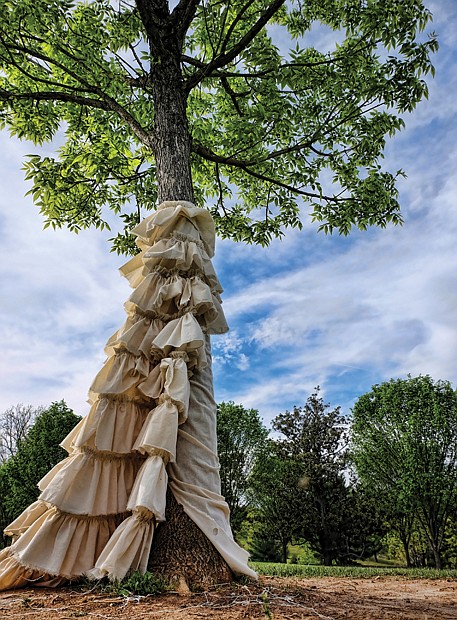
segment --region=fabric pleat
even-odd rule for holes
[[[69,455],[48,472],[39,483],[40,497],[5,530],[14,542],[0,553],[0,589],[37,585],[55,585],[82,577],[121,579],[131,570],[146,571],[155,528],[165,517],[166,493],[168,485],[186,512],[204,532],[234,572],[256,576],[247,564],[247,554],[235,543],[230,529],[228,507],[220,493],[215,420],[216,408],[212,391],[211,359],[209,335],[223,333],[228,329],[222,309],[220,297],[222,289],[211,262],[214,251],[214,225],[209,212],[186,202],[165,202],[134,230],[140,252],[120,269],[134,290],[124,305],[127,315],[124,325],[109,338],[105,348],[107,358],[89,389],[90,412],[61,443]]]

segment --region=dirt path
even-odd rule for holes
[[[0,620],[72,620],[76,618],[126,620],[195,620],[199,619],[222,620],[260,619],[277,620],[457,620],[457,580],[409,580],[402,578],[345,579],[333,578],[310,579],[262,577],[258,584],[246,586],[238,585],[225,585],[206,593],[193,594],[185,597],[170,593],[156,597],[138,597],[124,598],[91,592],[81,592],[76,588],[20,590],[0,593]]]

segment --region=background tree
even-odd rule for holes
[[[2,494],[1,509],[1,530],[19,515],[32,502],[36,500],[39,494],[38,482],[49,470],[66,456],[66,452],[59,445],[80,419],[69,409],[64,401],[52,403],[48,409],[39,412],[33,424],[29,429],[19,444],[16,453],[3,463],[0,469],[0,489]],[[7,543],[3,537],[3,547]]]
[[[286,564],[288,547],[297,531],[298,516],[303,506],[302,497],[302,491],[299,484],[302,472],[299,464],[290,459],[285,459],[278,454],[276,442],[270,441],[264,453],[257,461],[250,478],[248,495],[251,503],[255,510],[254,519],[254,551],[258,556],[260,551],[265,556],[269,545],[271,553],[275,558],[278,546],[281,551],[281,561]]]
[[[347,511],[344,526],[341,532],[341,540],[338,545],[339,551],[336,561],[341,564],[351,564],[356,561],[374,557],[377,562],[377,554],[383,549],[385,537],[388,531],[384,507],[379,502],[376,495],[352,478],[349,482],[347,490],[348,495],[347,502]]]
[[[427,535],[436,567],[442,568],[441,551],[448,521],[457,506],[457,396],[448,381],[433,381],[428,375],[413,378],[399,379],[373,386],[372,391],[359,398],[353,409],[352,439],[354,459],[359,477],[391,502],[390,509],[395,514],[400,507],[404,515],[414,515]]]
[[[220,471],[222,494],[228,503],[231,513],[231,525],[235,534],[239,532],[243,520],[247,513],[247,506],[246,493],[248,488],[250,475],[257,458],[263,451],[268,434],[268,430],[264,426],[257,410],[253,409],[247,409],[231,401],[218,404],[217,409],[217,427],[218,453],[221,467]]]
[[[326,233],[336,229],[345,235],[352,228],[401,222],[394,174],[379,166],[386,139],[403,127],[402,114],[413,109],[428,92],[423,76],[432,70],[430,55],[437,47],[434,35],[422,40],[420,34],[431,17],[420,0],[388,0],[325,2],[318,0],[235,0],[227,4],[211,0],[180,0],[171,8],[166,0],[72,2],[68,0],[0,0],[2,19],[0,26],[0,122],[14,135],[41,144],[60,135],[57,156],[30,155],[25,164],[26,176],[32,183],[31,193],[44,218],[45,226],[66,226],[75,231],[90,226],[107,227],[107,207],[123,219],[128,232],[113,239],[115,250],[134,252],[129,230],[142,211],[166,200],[191,200],[202,206],[207,199],[221,236],[264,244],[288,227],[301,227],[301,205],[305,203]],[[316,22],[337,31],[334,50],[321,51],[307,46],[306,35]],[[334,180],[334,186],[326,187],[328,177]]]
[[[34,407],[30,405],[17,404],[9,408],[0,414],[0,462],[4,462],[16,453],[20,443],[25,437],[34,419],[43,411],[43,407]]]
[[[283,437],[277,443],[277,448],[283,459],[298,463],[302,473],[299,484],[302,491],[303,504],[301,508],[298,527],[301,534],[310,545],[311,549],[321,555],[324,565],[329,565],[347,549],[347,541],[344,533],[350,523],[350,494],[345,479],[345,473],[348,463],[346,447],[348,440],[348,424],[339,407],[331,410],[319,395],[318,387],[303,407],[294,407],[293,412],[287,411],[277,416],[272,423],[273,429],[281,433]]]

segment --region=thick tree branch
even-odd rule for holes
[[[183,42],[186,33],[195,15],[197,8],[201,1],[202,0],[180,0],[179,4],[175,8],[172,12],[171,16],[174,21],[176,32],[181,42]]]
[[[223,164],[241,169],[249,175],[278,187],[281,187],[296,194],[306,196],[310,198],[320,199],[337,204],[345,201],[347,199],[324,195],[319,193],[306,191],[288,184],[282,182],[277,179],[259,173],[249,167],[252,163],[247,163],[243,161],[228,157],[221,157],[211,151],[205,147],[194,142],[192,145],[192,151],[206,160],[219,164]]]
[[[205,77],[227,77],[262,78],[268,78],[273,74],[284,69],[292,68],[303,69],[310,69],[321,66],[334,65],[339,63],[346,58],[354,56],[356,52],[359,52],[369,48],[379,43],[381,41],[374,41],[366,44],[364,39],[359,39],[353,46],[348,49],[343,58],[335,55],[321,60],[310,62],[289,62],[264,70],[245,73],[232,71],[220,71],[211,67],[212,62],[206,63],[196,58],[186,55],[182,55],[182,61],[201,70],[200,72],[193,75],[188,79],[189,83],[200,76],[202,76],[199,81]],[[365,43],[364,47],[360,47],[361,43]],[[191,88],[195,85],[192,83]]]
[[[177,44],[174,21],[170,15],[168,0],[135,0],[141,20],[145,28],[149,42],[151,54],[156,60],[175,52],[175,48],[180,49]]]
[[[226,91],[230,98],[239,116],[243,118],[244,114],[240,107],[238,102],[237,97],[241,96],[234,92],[229,83],[227,79],[228,78],[221,78],[221,82],[224,89]]]
[[[40,91],[20,94],[5,90],[0,91],[0,99],[5,101],[9,99],[26,99],[38,101],[53,101],[71,102],[84,106],[102,109],[116,113],[124,121],[143,144],[151,146],[151,136],[125,108],[114,99],[108,95],[98,86],[92,84],[69,67],[38,50],[26,46],[8,42],[0,34],[0,39],[11,57],[10,62],[25,74],[27,73],[15,60],[12,52],[24,54],[32,60],[37,59],[56,67],[74,79],[82,87],[64,86],[67,90],[87,92],[98,96],[98,99],[63,91]],[[53,81],[33,76],[28,76],[36,81],[52,87],[61,88],[60,84]],[[79,62],[79,59],[69,52],[59,48],[72,61]]]
[[[226,157],[220,156],[199,144],[194,144],[195,148],[201,150],[200,154],[204,157],[202,149],[208,154],[208,158],[211,157],[210,161],[217,161],[218,163],[230,165],[242,168],[254,166],[277,158],[290,153],[298,152],[306,148],[309,149],[317,155],[327,157],[333,154],[330,152],[324,152],[319,150],[313,146],[314,139],[312,140],[307,139],[306,141],[303,141],[289,147],[272,152],[265,156],[249,160],[241,160],[231,156]]]
[[[234,31],[237,25],[242,19],[248,9],[254,4],[255,0],[248,0],[248,2],[242,7],[237,15],[229,27],[221,47],[221,52],[224,53],[226,52],[227,46]]]
[[[227,53],[220,54],[211,61],[200,71],[187,80],[185,88],[189,91],[215,70],[222,68],[228,64],[233,60],[245,49],[246,49],[256,36],[265,26],[269,21],[279,10],[287,0],[274,0],[258,20],[240,40],[237,44],[232,47]]]

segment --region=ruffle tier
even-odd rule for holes
[[[159,272],[155,271],[147,274],[125,303],[125,309],[128,314],[134,314],[138,313],[146,317],[157,318],[168,321],[188,313],[194,314],[208,333],[225,333],[228,329],[218,294],[213,292],[200,276],[196,275],[185,277],[177,273],[170,275],[164,275]]]
[[[123,513],[127,510],[127,503],[137,475],[144,460],[143,456],[137,453],[116,455],[108,452],[99,452],[86,449],[82,451],[76,451],[59,463],[42,478],[38,486],[42,491],[38,499],[57,506],[64,512],[94,516]]]
[[[136,288],[150,271],[163,269],[169,271],[175,270],[181,273],[186,272],[192,275],[194,271],[205,280],[214,293],[222,293],[223,291],[210,259],[202,243],[191,236],[175,233],[171,237],[160,239],[151,246],[145,245],[142,253],[138,254],[125,264],[120,271],[129,282],[132,288]]]
[[[104,515],[100,517],[68,514],[55,507],[43,503],[42,508],[36,503],[33,510],[35,514],[14,527],[14,532],[20,532],[20,536],[12,546],[5,549],[0,554],[0,566],[2,570],[0,578],[0,589],[14,588],[25,584],[13,585],[19,581],[19,566],[25,569],[24,580],[38,579],[41,573],[48,580],[50,576],[68,580],[76,579],[86,573],[89,567],[93,566],[117,528],[127,515]]]
[[[92,406],[88,415],[81,420],[63,441],[61,445],[69,454],[84,446],[100,452],[108,452],[120,454],[126,454],[133,451],[133,447],[148,415],[151,407],[150,403],[142,403],[105,396],[97,400]]]
[[[40,568],[34,569],[19,562],[12,554],[11,549],[8,547],[0,551],[0,568],[1,572],[0,579],[0,591],[5,590],[28,587],[32,586],[37,587],[55,587],[69,582],[66,577],[59,575],[51,575]]]
[[[214,222],[208,210],[199,208],[187,201],[167,201],[160,204],[155,212],[146,218],[132,230],[132,234],[136,235],[139,241],[146,245],[152,246],[156,240],[169,237],[176,233],[185,234],[197,241],[201,241],[209,257],[214,256],[215,242],[215,231]]]
[[[129,571],[138,570],[144,573],[147,569],[148,560],[155,527],[153,519],[149,515],[145,517],[142,511],[138,510],[136,514],[125,520],[117,529],[101,553],[93,569],[87,572],[88,577],[94,579],[100,579],[107,576],[112,580],[121,580]]]

